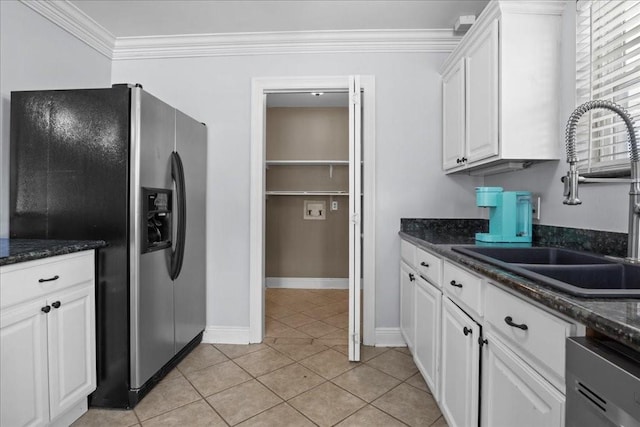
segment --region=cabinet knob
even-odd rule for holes
[[[429,264],[425,262],[421,262],[420,265],[427,268],[429,267]]]
[[[510,316],[508,316],[504,318],[506,324],[512,327],[518,328],[525,331],[528,330],[528,326],[525,324],[518,324],[514,323],[512,317]]]
[[[462,157],[461,160],[461,162],[466,162],[468,159],[466,157]]]
[[[41,311],[45,313],[49,313],[51,310],[51,306],[48,305],[43,307],[42,306]]]
[[[40,283],[58,280],[60,276],[56,275],[50,278],[44,279],[42,278],[38,280],[39,282]]]
[[[465,336],[466,336],[472,333],[472,329],[466,327],[466,326],[463,328],[463,332]]]
[[[457,164],[461,163],[461,159],[459,158],[457,158],[456,161]]]
[[[51,304],[53,308],[57,309],[61,306],[61,302],[60,301],[56,301]]]
[[[453,279],[450,283],[451,286],[461,288],[463,287],[463,285],[458,283],[454,280]]]
[[[410,281],[415,281],[415,277],[413,273],[409,273],[409,277]]]

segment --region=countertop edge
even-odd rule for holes
[[[103,240],[95,240],[79,241],[71,240],[67,241],[61,240],[53,240],[19,239],[20,242],[34,241],[34,247],[28,250],[15,254],[9,254],[8,256],[0,258],[0,267],[19,263],[29,261],[88,250],[99,249],[109,245]],[[36,247],[38,244],[43,247]]]
[[[417,246],[440,255],[490,279],[500,285],[504,286],[529,299],[579,322],[587,327],[604,334],[633,348],[640,352],[640,330],[627,324],[622,323],[603,316],[580,304],[581,299],[558,292],[542,286],[533,281],[503,270],[498,267],[490,265],[453,251],[451,247],[460,245],[440,244],[435,244],[400,231],[399,236],[403,239]],[[588,302],[601,301],[612,301],[601,299],[593,300],[589,298]]]

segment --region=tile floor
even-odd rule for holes
[[[73,427],[88,426],[273,426],[426,426],[441,427],[447,425],[407,350],[403,348],[362,347],[362,362],[349,362],[347,358],[348,292],[341,290],[268,289],[266,295],[266,336],[263,343],[248,345],[219,345],[201,344],[158,384],[132,411],[90,409]]]

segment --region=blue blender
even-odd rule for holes
[[[532,243],[532,215],[531,192],[525,191],[503,191],[503,187],[476,187],[477,206],[489,208],[489,233],[476,233],[475,237],[477,241],[495,243],[499,242],[520,243]]]

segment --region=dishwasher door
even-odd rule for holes
[[[566,427],[598,427],[613,426],[640,427],[640,354],[613,341],[586,337],[573,337],[566,340]]]

